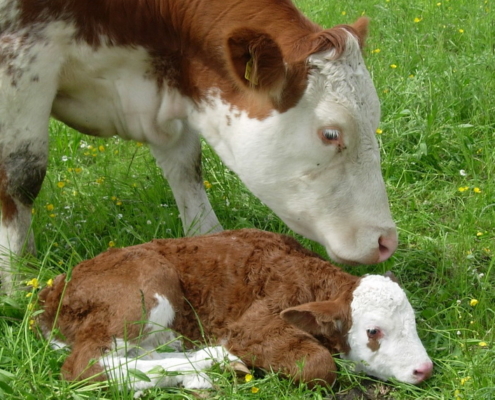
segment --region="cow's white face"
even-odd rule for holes
[[[348,343],[351,349],[344,357],[357,363],[357,369],[384,380],[393,378],[406,383],[416,384],[428,378],[432,372],[433,365],[417,335],[414,312],[403,291],[398,284],[385,277],[374,275],[370,275],[363,278],[353,293],[353,300],[351,304],[351,310],[352,326],[348,333]]]
[[[395,250],[397,243],[396,230],[390,214],[385,187],[381,174],[379,150],[375,136],[380,114],[379,102],[369,74],[365,67],[356,39],[349,35],[347,50],[338,60],[331,60],[332,52],[320,53],[309,57],[310,74],[304,95],[296,106],[283,113],[274,111],[266,118],[256,119],[224,102],[214,92],[202,110],[202,116],[197,123],[205,137],[231,169],[235,171],[250,190],[266,204],[295,231],[324,245],[333,261],[347,263],[375,263],[387,259]]]

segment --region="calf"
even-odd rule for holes
[[[52,287],[44,288],[39,297],[44,311],[38,318],[44,336],[73,347],[62,368],[64,377],[70,380],[108,376],[122,383],[121,375],[136,369],[148,375],[151,383],[127,377],[127,381],[134,389],[182,383],[185,387],[208,387],[210,383],[204,375],[192,372],[192,368],[201,369],[226,356],[230,360],[241,359],[247,366],[275,370],[298,381],[331,385],[336,378],[336,366],[331,354],[337,353],[357,363],[358,369],[381,379],[394,378],[401,381],[416,384],[429,377],[432,371],[432,364],[417,334],[413,309],[400,286],[388,277],[369,275],[360,278],[346,273],[299,245],[294,239],[273,233],[247,229],[191,238],[161,240],[122,249],[112,249],[75,267],[69,278],[59,274]],[[196,352],[185,352],[174,338],[175,333],[194,341],[205,342],[213,346]],[[174,344],[176,352],[159,354],[154,349],[161,344]],[[169,376],[171,371],[183,371],[183,375]],[[183,346],[190,347],[190,341],[184,341]]]

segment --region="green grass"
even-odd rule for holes
[[[495,37],[493,4],[489,1],[471,0],[408,1],[396,0],[332,2],[320,0],[298,0],[298,4],[310,18],[325,26],[351,22],[364,13],[373,19],[365,57],[382,102],[381,143],[382,167],[394,216],[399,229],[400,247],[390,261],[378,266],[346,268],[355,274],[380,273],[390,269],[400,278],[418,315],[418,331],[436,365],[434,377],[418,387],[394,383],[376,383],[371,389],[395,399],[495,399],[495,270],[495,154],[493,147],[495,132]],[[38,250],[37,258],[17,260],[29,278],[37,276],[42,282],[113,245],[120,247],[144,242],[156,237],[181,237],[182,230],[172,194],[146,147],[117,139],[101,140],[81,135],[54,122],[52,126],[50,164],[43,190],[35,204],[33,227]],[[20,291],[14,297],[0,300],[0,395],[15,399],[55,399],[132,398],[132,394],[59,381],[58,375],[65,353],[52,350],[29,329],[31,297]],[[291,233],[276,216],[249,193],[233,174],[205,147],[205,177],[213,186],[207,191],[224,228],[254,227],[284,233]],[[326,394],[295,385],[273,374],[258,376],[251,382],[238,381],[229,375],[213,369],[219,388],[206,397],[218,399],[322,398]],[[354,399],[363,381],[342,365],[342,375],[334,391],[344,393],[354,388]],[[147,391],[146,399],[194,399],[194,393],[178,389]],[[323,254],[323,248],[302,238],[305,245]],[[260,390],[252,394],[252,386]]]

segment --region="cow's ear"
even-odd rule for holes
[[[361,48],[364,47],[368,31],[369,19],[365,17],[361,17],[354,23],[350,25],[339,25],[313,34],[309,42],[309,46],[303,56],[307,57],[312,54],[318,53],[331,50],[335,51],[334,57],[337,58],[342,54],[345,48],[348,37],[348,32],[352,33],[357,39]]]
[[[326,334],[330,334],[329,330],[340,330],[339,328],[346,317],[345,312],[346,308],[339,299],[333,301],[311,302],[286,309],[280,313],[283,320],[296,327],[313,335]]]
[[[283,86],[286,73],[286,69],[281,50],[275,41],[268,34],[243,27],[232,32],[229,36],[227,42],[228,64],[233,74],[238,86],[251,88],[257,90],[274,93],[281,91]]]
[[[353,32],[357,38],[359,42],[361,49],[365,46],[366,40],[368,35],[369,19],[370,18],[364,17],[360,17],[357,21],[350,25],[350,28],[351,26]]]

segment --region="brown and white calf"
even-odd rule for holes
[[[187,233],[206,233],[221,229],[206,195],[201,178],[200,134],[250,189],[295,231],[324,245],[333,260],[345,263],[376,263],[386,259],[396,250],[397,238],[380,169],[380,158],[375,133],[380,117],[380,105],[361,53],[367,30],[367,19],[360,19],[354,24],[324,29],[305,18],[289,0],[0,0],[0,200],[2,204],[0,274],[5,291],[11,290],[11,256],[26,250],[34,251],[34,240],[29,231],[33,201],[39,193],[46,171],[48,155],[48,127],[50,115],[83,133],[103,137],[118,136],[147,143],[171,186]]]
[[[189,238],[157,240],[128,248],[112,249],[75,267],[67,280],[65,274],[57,277],[52,287],[45,288],[39,296],[44,311],[38,318],[44,335],[60,345],[73,347],[62,368],[66,380],[83,379],[105,371],[109,377],[137,389],[181,383],[187,387],[207,387],[211,384],[200,370],[225,357],[231,360],[241,359],[247,366],[279,371],[299,381],[332,385],[337,375],[332,354],[338,353],[357,363],[358,369],[381,379],[395,378],[401,381],[416,384],[429,377],[433,366],[417,334],[414,312],[403,290],[388,277],[372,275],[359,278],[344,272],[301,246],[292,238],[272,233],[249,229]],[[211,346],[195,352],[183,352],[173,333]],[[175,343],[176,353],[160,353],[155,351],[156,346]],[[148,375],[151,382],[135,379],[127,371],[137,369]],[[169,371],[182,371],[182,375],[171,375]]]

